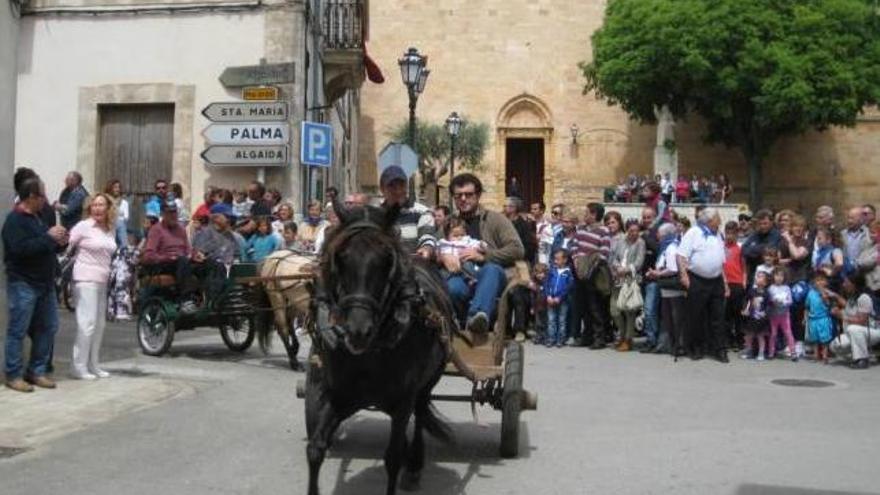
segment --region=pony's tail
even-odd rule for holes
[[[445,443],[453,443],[454,440],[452,431],[445,420],[441,416],[432,403],[428,402],[416,412],[420,416],[421,423],[427,433],[433,437]]]

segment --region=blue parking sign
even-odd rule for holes
[[[333,130],[331,125],[303,121],[301,127],[301,138],[300,142],[301,146],[300,160],[302,164],[311,166],[328,167],[332,166],[333,134]]]

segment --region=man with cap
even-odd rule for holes
[[[181,311],[185,313],[194,313],[197,309],[191,297],[195,289],[189,283],[192,273],[192,267],[190,262],[191,250],[185,229],[179,223],[176,203],[169,198],[161,204],[160,211],[161,219],[151,227],[148,232],[144,251],[140,262],[147,268],[148,273],[157,274],[175,274],[178,289],[182,296]]]
[[[380,177],[380,189],[383,196],[382,206],[386,208],[396,205],[401,205],[401,210],[396,223],[402,243],[407,252],[416,253],[425,258],[432,257],[436,243],[436,235],[432,211],[425,205],[411,201],[408,197],[408,179],[404,171],[400,166],[394,165],[385,168]]]
[[[199,230],[193,238],[193,260],[198,262],[215,263],[223,265],[230,265],[237,259],[241,258],[245,241],[243,237],[231,228],[235,218],[232,206],[225,203],[217,203],[210,208],[211,226]]]

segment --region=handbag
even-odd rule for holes
[[[622,284],[617,300],[617,306],[622,310],[631,312],[640,310],[643,306],[644,302],[642,296],[640,287],[636,278],[632,277]]]

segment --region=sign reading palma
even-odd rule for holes
[[[256,122],[252,123],[217,123],[209,125],[202,133],[208,144],[217,145],[276,145],[287,144],[290,138],[289,127],[288,123],[266,122]]]

